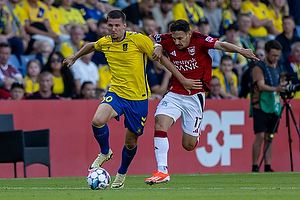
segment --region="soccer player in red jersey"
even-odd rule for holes
[[[203,85],[202,89],[192,90],[188,93],[173,75],[171,85],[169,91],[161,101],[157,107],[155,115],[155,130],[154,137],[155,153],[158,169],[158,171],[154,173],[152,177],[144,179],[146,184],[152,184],[166,182],[170,180],[167,167],[167,154],[169,147],[167,132],[170,127],[174,124],[179,117],[181,117],[181,125],[183,130],[182,143],[183,148],[189,151],[194,149],[198,142],[200,134],[200,125],[203,115],[203,110],[205,103],[205,92],[210,90],[209,84],[212,74],[212,60],[208,53],[208,49],[218,49],[223,51],[240,53],[244,57],[258,61],[259,60],[253,53],[251,49],[245,49],[226,42],[221,42],[216,39],[196,31],[191,31],[188,21],[182,20],[176,20],[170,27],[171,33],[163,34],[156,34],[149,36],[157,46],[161,45],[163,48],[156,48],[153,53],[153,58],[157,60],[161,59],[162,50],[165,50],[170,59],[177,68],[186,78],[193,79],[197,79],[201,81]]]

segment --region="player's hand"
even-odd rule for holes
[[[188,94],[191,94],[191,91],[189,90],[194,89],[198,90],[202,89],[203,86],[201,81],[200,80],[190,79],[185,79],[183,83],[182,84],[185,89],[186,91],[187,89]]]
[[[152,57],[153,59],[159,62],[161,61],[162,53],[163,50],[162,47],[156,47],[153,52]]]
[[[244,49],[239,53],[241,54],[245,57],[254,61],[260,61],[260,59],[256,57],[252,50],[250,49]]]
[[[67,57],[63,60],[63,65],[67,65],[65,66],[70,67],[75,63],[76,60],[74,55],[71,55]]]

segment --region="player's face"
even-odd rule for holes
[[[172,32],[172,37],[175,44],[178,49],[181,50],[185,48],[190,44],[191,32],[185,33],[187,32],[181,31],[176,31]]]
[[[110,34],[113,40],[119,41],[123,39],[126,26],[126,23],[123,23],[122,19],[121,18],[117,19],[114,19],[108,18],[108,20],[107,22],[109,34]]]

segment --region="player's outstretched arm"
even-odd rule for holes
[[[161,64],[162,64],[174,75],[187,91],[190,95],[191,91],[189,90],[194,89],[202,89],[202,83],[200,80],[188,79],[183,76],[180,72],[167,57],[163,56],[161,58]]]
[[[70,67],[75,63],[76,60],[82,56],[92,52],[95,51],[94,44],[94,42],[90,42],[85,45],[76,53],[67,57],[63,60],[63,65],[67,65],[65,66]]]
[[[224,42],[216,41],[214,48],[223,51],[228,52],[239,53],[245,57],[254,61],[259,61],[259,57],[258,59],[254,54],[251,49],[247,49],[239,47],[233,44],[226,42]]]
[[[161,60],[163,49],[161,45],[156,43],[156,41],[151,35],[147,36],[150,38],[154,45],[154,50],[152,56],[153,59],[159,62],[161,62]]]

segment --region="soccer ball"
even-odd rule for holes
[[[87,178],[87,183],[91,189],[96,190],[103,190],[107,188],[109,186],[111,179],[109,174],[105,169],[101,168],[96,168],[92,170],[91,170],[88,175]]]

